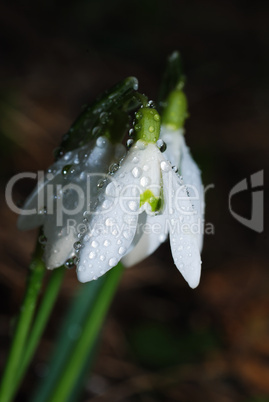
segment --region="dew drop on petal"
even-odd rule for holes
[[[165,152],[165,151],[167,147],[165,142],[161,139],[158,139],[156,145],[157,143],[157,146],[161,152]]]
[[[94,240],[93,242],[92,240],[91,246],[95,248],[97,248],[99,244],[98,242]]]
[[[113,257],[109,259],[109,263],[108,261],[110,267],[114,267],[117,263],[117,259]]]
[[[96,253],[92,251],[92,252],[89,253],[89,259],[94,259],[96,257]]]
[[[126,143],[127,150],[128,148],[129,150],[132,146],[134,142],[134,140],[132,139],[128,139]]]
[[[143,176],[140,180],[140,182],[141,186],[146,187],[150,184],[150,181],[149,177]]]
[[[160,165],[162,170],[165,172],[169,171],[169,165],[166,161],[162,161]]]
[[[139,163],[140,159],[138,157],[134,156],[132,160],[133,163],[135,164]]]
[[[115,223],[113,218],[107,218],[105,221],[105,225],[108,226],[113,226],[114,222]]]
[[[132,211],[137,211],[138,207],[138,203],[135,201],[129,201],[128,204],[129,209]]]
[[[135,167],[132,169],[132,173],[135,178],[139,178],[141,175],[142,171],[140,167]]]
[[[75,250],[80,250],[78,249],[82,248],[82,243],[80,241],[76,241],[78,242],[75,242],[73,246]]]
[[[120,247],[118,251],[120,255],[123,255],[126,251],[127,250],[123,247]]]
[[[113,174],[119,169],[119,165],[116,163],[114,163],[110,165],[109,170],[109,174]]]

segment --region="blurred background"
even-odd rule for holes
[[[202,172],[205,185],[215,185],[206,193],[206,224],[214,228],[204,239],[202,282],[196,290],[190,289],[173,264],[169,243],[163,244],[155,254],[132,269],[126,270],[104,326],[95,365],[87,381],[81,401],[108,402],[112,401],[247,402],[269,402],[269,309],[268,234],[266,222],[263,233],[258,233],[240,224],[228,211],[228,197],[232,186],[262,169],[266,179],[268,170],[269,82],[269,2],[263,1],[252,2],[231,0],[218,2],[212,0],[164,1],[83,0],[10,2],[3,0],[0,5],[0,162],[1,166],[0,233],[0,336],[1,342],[0,367],[4,365],[14,321],[22,299],[30,256],[35,244],[36,231],[21,233],[16,228],[17,216],[6,207],[4,192],[7,181],[18,172],[44,170],[53,160],[53,151],[86,102],[91,102],[99,93],[129,75],[138,77],[140,90],[155,100],[167,57],[175,48],[182,53],[187,81],[186,89],[190,115],[186,125],[186,140]],[[69,270],[67,274],[50,322],[17,398],[18,401],[28,401],[35,383],[46,376],[48,369],[48,358],[68,304],[79,287],[74,270]],[[245,191],[233,197],[232,208],[237,213],[250,219],[251,191]],[[19,202],[24,200],[34,186],[33,182],[19,182],[14,191],[14,199]]]

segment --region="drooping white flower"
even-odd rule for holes
[[[179,173],[190,195],[192,204],[196,212],[197,235],[200,252],[202,250],[203,242],[204,212],[204,190],[201,178],[201,172],[197,165],[193,159],[185,141],[183,125],[185,120],[188,115],[187,110],[187,99],[182,89],[177,89],[169,94],[166,104],[166,107],[163,113],[161,130],[159,143],[163,140],[166,147],[163,154],[166,158]],[[134,242],[135,247],[123,258],[124,265],[128,267],[133,265],[141,261],[146,257],[153,253],[167,237],[167,233],[161,239],[153,234],[145,233],[138,240]],[[160,148],[164,145],[160,144]]]
[[[199,237],[197,233],[197,212],[194,207],[180,176],[173,169],[171,164],[160,151],[156,144],[159,134],[159,114],[153,109],[143,108],[137,115],[139,120],[135,128],[139,131],[142,127],[143,134],[131,149],[118,170],[111,179],[111,181],[99,197],[99,202],[94,213],[91,217],[88,230],[81,243],[77,273],[80,281],[85,282],[95,279],[102,275],[117,264],[128,251],[146,235],[145,239],[147,243],[143,243],[145,255],[165,238],[169,232],[172,254],[177,267],[191,287],[195,288],[199,284],[201,265],[199,246]]]
[[[125,149],[122,144],[112,145],[110,141],[105,137],[99,137],[96,141],[92,141],[88,144],[67,153],[60,159],[53,164],[47,171],[44,177],[42,176],[37,186],[32,193],[27,199],[23,207],[24,211],[35,210],[35,213],[28,215],[21,214],[18,220],[18,228],[21,230],[28,230],[43,225],[44,239],[40,240],[45,242],[44,259],[48,269],[53,269],[62,265],[69,259],[75,256],[75,251],[73,246],[76,241],[79,230],[78,224],[82,223],[83,217],[83,213],[88,204],[92,205],[96,202],[97,192],[97,183],[102,178],[102,174],[106,173],[111,163],[119,160],[125,153]]]

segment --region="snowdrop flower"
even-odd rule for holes
[[[169,231],[171,249],[175,264],[186,280],[193,289],[199,284],[201,264],[199,248],[199,237],[197,233],[197,214],[181,178],[176,172],[158,147],[162,148],[158,139],[160,131],[160,117],[155,109],[143,108],[136,115],[136,141],[118,169],[100,195],[98,204],[94,213],[90,217],[88,231],[80,243],[79,260],[77,267],[78,279],[83,283],[97,278],[116,265],[140,240],[146,233],[144,245],[145,255],[158,244],[165,239]]]
[[[162,122],[160,139],[157,143],[160,148],[164,150],[164,155],[171,163],[174,169],[179,171],[184,183],[187,187],[188,191],[191,196],[191,201],[196,212],[197,235],[199,248],[200,252],[202,250],[203,240],[204,212],[204,190],[201,178],[201,172],[197,165],[193,159],[185,141],[183,125],[187,115],[187,102],[185,94],[182,90],[176,90],[171,92],[167,100],[167,104],[162,117]],[[143,233],[136,245],[123,259],[123,264],[128,267],[133,265],[141,261],[155,251],[166,238],[167,234],[160,238],[149,233]],[[163,219],[160,216],[153,219]],[[148,217],[149,220],[153,220],[152,217]]]
[[[78,225],[83,219],[83,213],[87,204],[94,205],[98,193],[97,184],[102,176],[102,173],[106,173],[111,163],[119,160],[125,153],[125,147],[121,144],[112,145],[110,141],[104,136],[79,148],[66,153],[63,157],[54,163],[47,171],[44,177],[41,177],[36,188],[27,199],[23,207],[23,211],[33,210],[37,212],[30,214],[21,214],[18,220],[18,228],[21,230],[28,230],[43,225],[44,236],[39,241],[45,244],[44,257],[45,262],[48,269],[53,269],[64,264],[71,266],[75,264],[75,252],[73,246],[77,239]]]

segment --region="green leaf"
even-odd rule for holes
[[[120,278],[124,267],[119,263],[118,266],[114,268],[105,275],[97,280],[82,285],[79,294],[75,297],[69,313],[64,322],[49,367],[49,374],[40,385],[34,395],[32,402],[66,402],[70,400],[70,395],[79,390],[86,371],[91,364],[94,356],[95,344],[106,314]]]
[[[84,109],[84,110],[71,126],[68,132],[64,135],[60,146],[56,151],[55,157],[57,158],[61,156],[66,152],[82,146],[91,140],[95,139],[106,132],[111,119],[115,118],[115,114],[120,110],[123,112],[128,112],[130,104],[132,100],[134,106],[137,106],[137,100],[133,97],[138,87],[138,80],[134,77],[128,77],[114,86],[109,90],[104,92],[94,103]]]

